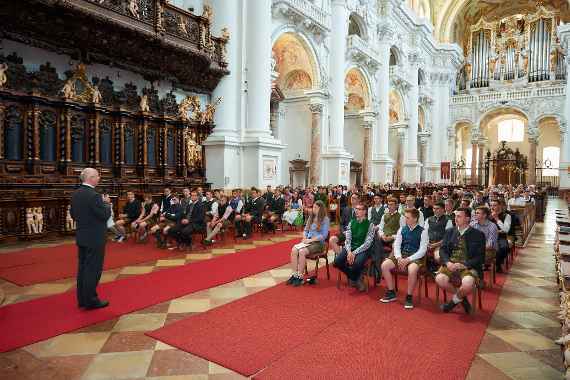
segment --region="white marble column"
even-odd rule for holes
[[[378,36],[380,40],[379,45],[379,55],[380,63],[377,75],[377,91],[376,95],[379,101],[379,106],[377,120],[372,130],[372,148],[371,171],[370,180],[374,183],[385,183],[392,182],[392,174],[394,163],[390,157],[388,152],[389,138],[389,101],[390,79],[389,69],[390,49],[392,44],[393,30],[388,27],[384,26],[379,28]]]
[[[560,183],[560,189],[570,193],[570,170],[569,172],[570,164],[570,133],[568,129],[568,125],[565,123],[561,123],[560,128],[560,137],[561,141],[559,173]],[[570,113],[570,107],[567,103],[566,105],[567,115]],[[569,97],[567,95],[567,102]]]
[[[417,53],[410,54],[410,66],[408,72],[409,80],[411,84],[409,95],[408,111],[409,121],[407,133],[408,133],[404,169],[404,181],[408,183],[414,183],[419,182],[420,176],[420,165],[418,161],[418,103],[419,97],[418,74],[418,58]]]
[[[368,111],[361,111],[360,114],[362,118],[361,126],[364,130],[363,152],[362,173],[362,184],[368,184],[371,182],[370,177],[371,159],[372,155],[371,148],[371,134],[373,125],[377,124],[375,119],[376,115],[374,112]]]
[[[330,116],[329,133],[326,153],[322,155],[324,161],[323,174],[325,183],[341,184],[345,185],[349,185],[349,176],[350,160],[353,156],[346,151],[344,145],[344,118],[345,84],[345,68],[346,40],[348,32],[348,21],[349,13],[347,7],[346,0],[332,0],[332,9],[331,11],[332,23],[330,53]]]
[[[229,39],[226,46],[229,75],[224,76],[213,92],[212,99],[223,98],[222,102],[218,105],[214,118],[215,127],[212,133],[204,143],[206,160],[206,178],[216,188],[232,188],[240,186],[242,182],[239,148],[242,123],[242,68],[241,49],[243,33],[243,0],[211,0],[214,14],[212,29],[214,35],[222,35],[222,29],[227,28]]]

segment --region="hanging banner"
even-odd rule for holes
[[[441,179],[445,179],[446,180],[450,179],[451,175],[451,163],[449,162],[441,162]]]

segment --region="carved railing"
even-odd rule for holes
[[[275,6],[281,4],[293,10],[303,16],[312,20],[316,25],[322,29],[327,30],[331,29],[330,23],[330,19],[329,15],[326,11],[321,8],[316,6],[311,2],[307,0],[273,0],[273,5]]]
[[[129,18],[129,22],[139,22],[152,27],[155,33],[159,36],[163,34],[180,38],[189,45],[192,49],[206,53],[217,63],[223,67],[227,66],[224,55],[223,47],[227,40],[223,38],[217,38],[210,35],[211,20],[206,17],[196,15],[168,3],[164,0],[77,0],[76,4],[80,5],[81,1],[86,1],[93,5],[115,12]]]
[[[474,95],[456,95],[451,98],[451,104],[455,105],[476,103],[483,102],[496,102],[514,100],[543,97],[564,96],[565,94],[565,85],[556,85],[558,86],[543,87],[539,88],[511,89],[495,92],[490,92]]]
[[[358,56],[362,56],[366,59],[371,59],[377,62],[378,53],[372,48],[364,41],[357,35],[351,35],[347,37],[347,52],[350,54],[356,55],[355,60],[359,60]]]

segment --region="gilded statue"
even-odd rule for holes
[[[102,100],[102,95],[98,87],[99,86],[93,86],[92,102],[95,104],[100,104]]]
[[[186,158],[186,162],[188,169],[193,170],[201,167],[202,159],[202,146],[197,143],[195,133],[187,128],[184,135],[185,136]]]
[[[138,20],[139,16],[139,9],[138,0],[129,0],[128,7],[128,9],[132,16],[137,18]]]
[[[495,73],[496,64],[497,60],[497,57],[495,56],[491,58],[490,57],[489,64],[490,74],[490,78],[493,78]]]
[[[189,96],[181,102],[179,106],[178,113],[179,118],[185,121],[201,121],[202,117],[201,106],[200,101],[197,96]],[[188,116],[190,111],[192,115]]]
[[[203,9],[202,17],[206,18],[211,25],[213,22],[213,18],[214,16],[212,7],[209,5],[205,5],[204,4]]]
[[[1,88],[6,84],[7,80],[7,76],[6,71],[7,73],[8,66],[6,63],[2,63],[1,65],[0,63],[0,88]]]
[[[552,50],[550,54],[550,71],[556,71],[557,63],[558,52],[557,49],[552,49]]]
[[[139,105],[140,107],[140,111],[143,112],[150,112],[150,108],[148,102],[148,96],[145,94],[144,93],[141,97]]]
[[[221,37],[222,39],[229,40],[230,38],[230,33],[228,28],[226,27],[225,27],[221,29]]]
[[[65,99],[72,99],[76,94],[75,89],[75,85],[72,77],[65,82],[65,83],[61,91]]]
[[[467,63],[466,65],[465,63],[465,68],[466,76],[467,80],[471,80],[471,64]]]
[[[212,123],[214,119],[214,115],[216,110],[216,106],[221,103],[223,99],[222,97],[218,97],[215,102],[216,103],[206,105],[206,110],[202,113],[201,118],[201,124],[203,125],[207,123]]]
[[[188,34],[186,21],[182,18],[180,18],[178,26],[180,30],[183,34]]]

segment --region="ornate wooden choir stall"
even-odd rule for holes
[[[212,11],[207,5],[202,16],[195,15],[159,0],[71,1],[24,0],[0,3],[0,14],[8,16],[0,27],[1,38],[68,55],[77,63],[62,79],[48,60],[38,66],[30,66],[16,53],[0,56],[0,239],[33,238],[70,232],[75,228],[68,211],[70,195],[79,183],[78,174],[87,166],[98,168],[102,177],[101,188],[116,200],[128,191],[160,193],[165,185],[175,187],[206,185],[204,157],[202,143],[213,129],[213,116],[220,98],[202,108],[201,99],[207,99],[221,78],[227,74],[226,49],[229,33],[225,30],[220,38],[210,35]],[[100,78],[89,73],[89,66],[98,63],[143,75],[150,85],[139,90],[134,83],[126,83],[120,91],[109,77]],[[160,97],[154,83],[169,80],[175,89],[194,94],[177,103],[173,90]]]

